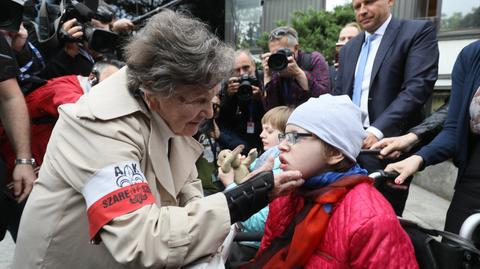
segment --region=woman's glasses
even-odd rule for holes
[[[304,133],[290,132],[286,132],[288,133],[280,134],[279,133],[278,138],[281,143],[284,140],[293,145],[297,143],[300,137],[313,137],[314,135],[310,133]]]

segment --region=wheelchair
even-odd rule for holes
[[[476,247],[480,245],[480,213],[475,213],[465,220],[458,235],[453,233],[423,227],[414,222],[401,218],[399,220],[403,228],[409,236],[413,244],[418,264],[420,269],[480,269],[480,250]],[[390,173],[383,171],[378,171],[368,175],[374,179],[375,184],[383,184],[388,181],[392,181],[399,175],[396,173]]]

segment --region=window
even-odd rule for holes
[[[480,29],[480,1],[464,0],[441,0],[441,7],[440,26],[439,31],[442,32],[458,31],[467,30]]]
[[[260,21],[262,13],[262,8],[261,4],[259,0],[234,0],[234,30],[236,34],[236,43],[237,47],[247,48],[251,48],[256,46],[256,41],[259,37],[261,33],[260,28]]]
[[[416,18],[426,19],[429,19],[435,21],[437,21],[438,5],[438,1],[436,0],[418,0],[417,2],[417,6],[416,13],[417,11]]]

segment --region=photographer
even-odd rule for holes
[[[244,155],[252,148],[262,149],[262,145],[259,136],[262,129],[261,120],[265,112],[263,107],[262,98],[261,78],[256,71],[255,63],[251,53],[247,50],[239,50],[235,52],[235,59],[233,75],[224,86],[221,93],[221,104],[218,122],[221,133],[219,140],[220,146],[223,148],[233,149],[240,144],[245,144]]]
[[[265,109],[268,110],[274,107],[282,105],[291,106],[295,107],[306,101],[311,97],[317,97],[322,94],[329,92],[328,66],[323,56],[318,52],[306,53],[299,50],[300,46],[297,31],[290,27],[280,27],[273,30],[269,36],[268,44],[270,52],[262,55],[262,62],[264,73],[265,97]]]
[[[68,75],[77,75],[88,76],[92,70],[93,64],[97,61],[113,58],[113,54],[117,43],[117,34],[109,30],[109,25],[113,22],[114,14],[103,4],[99,6],[93,4],[87,5],[74,0],[65,2],[65,7],[59,18],[55,19],[59,21],[54,33],[47,33],[37,32],[38,46],[45,58],[46,63],[46,68],[40,75],[42,78],[47,79]],[[47,44],[41,42],[47,42],[39,37],[43,35],[51,36],[47,40],[54,40],[58,41]]]

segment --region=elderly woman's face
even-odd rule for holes
[[[199,89],[195,86],[181,86],[176,89],[177,94],[171,97],[166,98],[149,96],[147,95],[147,101],[151,109],[157,112],[162,117],[173,132],[178,135],[191,136],[195,134],[203,121],[213,116],[213,113],[211,100],[220,91],[220,84],[207,91],[204,89]]]

